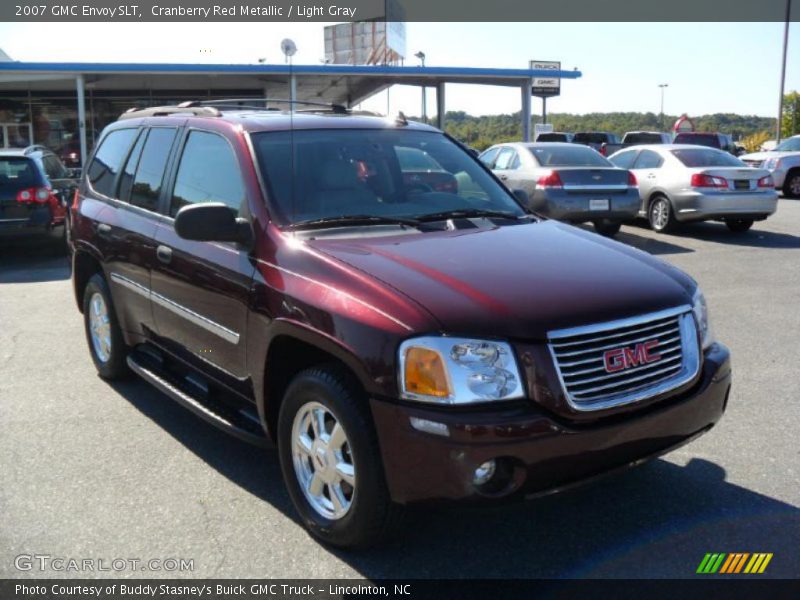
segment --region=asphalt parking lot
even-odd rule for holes
[[[333,551],[312,540],[296,519],[280,479],[276,451],[256,449],[214,429],[136,378],[112,386],[96,376],[84,339],[82,321],[72,295],[68,262],[45,248],[22,244],[0,246],[0,573],[0,577],[47,577],[93,575],[16,570],[13,559],[23,553],[72,558],[193,559],[192,573],[123,571],[114,576],[449,578],[476,577],[691,577],[706,552],[774,552],[765,577],[800,577],[800,446],[797,441],[800,422],[800,200],[781,199],[777,214],[745,235],[731,234],[722,223],[695,224],[670,235],[658,235],[641,226],[625,226],[617,239],[660,257],[692,274],[706,292],[716,336],[732,349],[735,381],[726,416],[712,432],[666,457],[583,488],[518,505],[479,510],[465,508],[418,511],[411,515],[400,538],[384,547],[361,554]]]

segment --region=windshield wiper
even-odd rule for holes
[[[364,214],[362,215],[347,215],[331,216],[301,221],[289,225],[288,229],[294,230],[305,229],[315,229],[336,226],[389,224],[402,225],[414,227],[418,226],[421,222],[416,219],[399,217],[394,217],[371,215]]]
[[[482,217],[493,218],[504,218],[514,220],[518,220],[528,215],[519,215],[506,211],[476,209],[454,209],[456,210],[445,211],[420,215],[419,221],[433,221],[456,218],[478,218]]]

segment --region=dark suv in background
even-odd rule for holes
[[[61,241],[63,249],[67,248],[69,230],[67,204],[71,202],[77,186],[76,173],[66,168],[54,153],[42,146],[32,146],[22,149],[0,149],[0,239],[38,236],[43,238],[54,237]]]
[[[353,114],[339,107],[291,112],[194,103],[128,112],[104,131],[81,184],[74,212],[73,284],[92,359],[101,377],[113,379],[133,371],[208,422],[257,445],[274,440],[290,497],[308,530],[325,542],[350,548],[376,542],[397,525],[405,504],[449,501],[493,502],[542,494],[668,452],[710,429],[725,411],[731,378],[728,350],[712,337],[704,297],[691,277],[649,255],[581,229],[536,216],[458,143],[434,128],[406,121]]]

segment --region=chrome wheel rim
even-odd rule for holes
[[[651,218],[652,222],[657,229],[663,229],[667,224],[669,217],[669,206],[665,200],[657,200],[653,205],[651,211]]]
[[[789,182],[789,188],[791,193],[796,196],[800,195],[800,175],[796,175],[791,178]]]
[[[104,363],[108,361],[110,357],[112,348],[111,337],[111,330],[109,316],[107,306],[102,295],[96,292],[92,295],[89,305],[89,322],[92,344],[95,355],[100,361]]]
[[[301,490],[312,508],[321,516],[327,519],[336,520],[343,518],[349,510],[355,497],[356,484],[355,471],[349,442],[345,431],[338,419],[328,408],[317,402],[309,402],[302,406],[295,416],[292,428],[291,443],[294,469]]]

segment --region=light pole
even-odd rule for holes
[[[662,132],[664,129],[664,90],[670,84],[665,83],[657,85],[661,91],[661,96],[660,119],[660,128]]]
[[[426,100],[426,87],[423,83],[421,92],[422,94],[422,119],[424,123],[427,123],[427,116],[426,109],[427,105]],[[420,60],[423,68],[425,67],[425,60],[426,56],[424,52],[418,50],[414,56]]]
[[[787,53],[789,26],[791,11],[791,0],[786,0],[786,14],[784,26],[783,46],[782,63],[780,85],[780,89],[779,106],[776,131],[776,143],[780,144],[781,138],[784,88]]]

